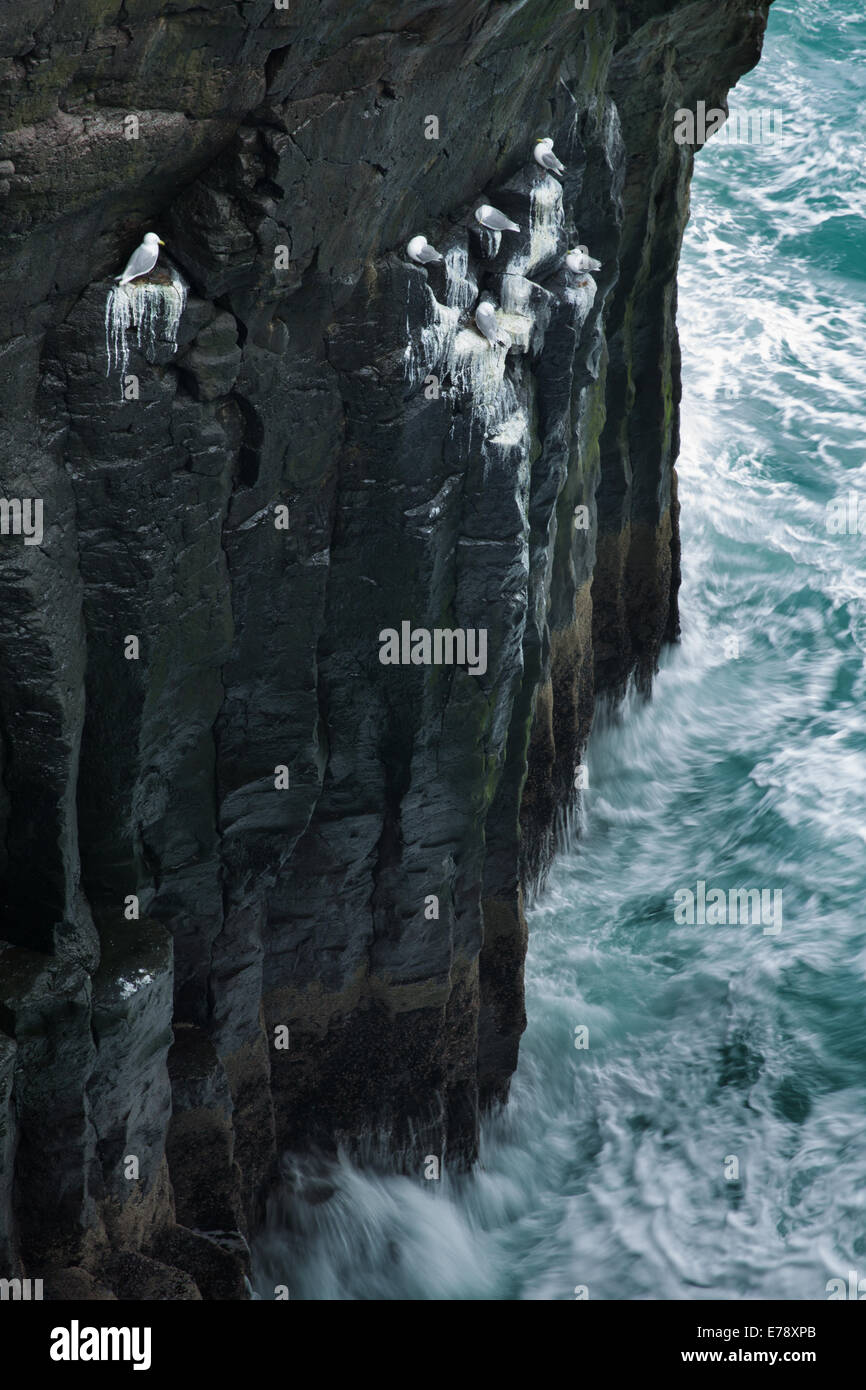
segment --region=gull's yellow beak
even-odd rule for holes
[[[157,237],[159,245],[163,246],[166,244],[165,243],[162,239],[158,238]]]

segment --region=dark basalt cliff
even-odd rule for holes
[[[48,1297],[242,1298],[245,1243],[281,1149],[385,1137],[392,1160],[416,1172],[425,1153],[471,1162],[481,1108],[506,1095],[523,1025],[524,889],[545,871],[599,694],[650,682],[661,645],[678,630],[676,268],[694,151],[673,141],[675,109],[716,104],[758,57],[768,5],[751,0],[556,0],[309,0],[240,2],[20,0],[0,20],[2,498],[43,501],[43,543],[0,536],[0,1276],[44,1277]],[[149,333],[130,328],[127,372],[106,361],[106,302],[114,277],[148,228],[167,242],[149,293],[166,308],[172,271],[189,289],[174,345],[157,313]],[[487,629],[487,668],[381,664],[380,631],[414,627]],[[507,358],[476,335],[469,316],[478,288],[490,290],[514,342]],[[561,255],[578,242],[603,262],[595,293],[575,288]],[[562,190],[530,160],[533,137],[548,132],[567,167]],[[471,218],[478,201],[494,203],[522,226],[496,243]],[[448,256],[447,266],[413,266],[404,246],[419,231]]]

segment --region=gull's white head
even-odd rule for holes
[[[142,244],[151,249],[155,250],[157,246],[164,246],[165,244],[163,240],[154,232],[149,232],[144,235]]]
[[[536,146],[546,149],[552,149],[554,143],[552,138],[548,137],[538,137],[536,140]]]

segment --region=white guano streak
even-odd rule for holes
[[[530,194],[530,235],[529,246],[524,252],[514,256],[509,263],[509,270],[519,274],[530,275],[544,261],[557,253],[563,220],[562,201],[562,186],[549,174],[543,181],[534,185]]]
[[[478,286],[468,267],[468,253],[465,247],[453,247],[446,254],[446,304],[437,301],[428,283],[424,285],[427,301],[427,321],[415,335],[411,335],[405,353],[406,377],[415,388],[434,374],[441,381],[450,375],[453,390],[470,400],[473,416],[477,416],[488,437],[513,412],[517,405],[514,390],[505,377],[506,348],[491,344],[472,326],[460,327],[461,320],[478,298]]]
[[[112,286],[107,297],[105,311],[105,339],[107,363],[106,377],[115,368],[120,368],[121,394],[130,354],[129,330],[134,329],[138,348],[146,358],[153,358],[159,344],[168,346],[174,351],[177,346],[177,334],[187,295],[187,287],[177,272],[171,269],[172,284],[164,285],[142,279]]]

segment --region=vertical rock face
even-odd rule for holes
[[[3,20],[2,265],[2,498],[42,502],[41,545],[4,526],[0,554],[0,1275],[44,1277],[56,1297],[242,1297],[246,1232],[281,1148],[386,1136],[391,1161],[413,1165],[420,1152],[471,1162],[482,1105],[505,1097],[523,1026],[524,891],[543,874],[570,806],[596,694],[650,683],[661,645],[678,631],[676,270],[694,152],[673,140],[675,110],[717,104],[759,54],[768,5],[748,0],[612,0],[581,11],[558,0],[374,3],[147,4],[135,19],[107,4],[24,0]],[[111,282],[148,227],[167,242],[157,272],[126,297]],[[548,132],[567,168],[561,184],[531,161],[533,137]],[[493,301],[508,348],[482,338],[471,317],[481,291]],[[603,264],[584,284],[563,266],[563,252],[581,243]],[[436,631],[469,639],[469,663],[434,661]],[[503,210],[521,230],[487,233],[472,217],[481,201]],[[421,232],[446,258],[422,268],[404,251]],[[416,660],[382,661],[408,624]]]

